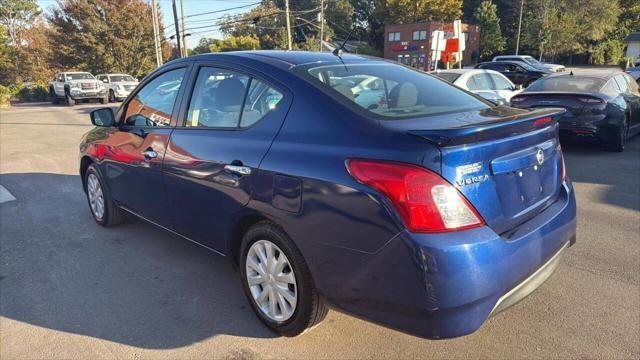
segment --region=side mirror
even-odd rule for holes
[[[112,108],[101,108],[91,112],[90,115],[91,121],[94,126],[103,127],[110,127],[114,126],[116,122],[114,113]]]

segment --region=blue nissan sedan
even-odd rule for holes
[[[338,57],[328,53],[257,51],[193,56],[168,63],[147,76],[114,113],[109,107],[92,112],[91,119],[95,127],[84,136],[80,145],[80,173],[93,217],[100,226],[113,227],[132,214],[228,258],[237,265],[248,302],[265,325],[283,336],[295,336],[321,321],[330,307],[379,324],[425,338],[451,338],[475,332],[488,318],[530,294],[554,272],[564,251],[576,241],[576,205],[572,186],[566,175],[557,129],[563,109],[526,110],[497,106],[430,75],[380,59],[349,55]]]

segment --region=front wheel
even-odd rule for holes
[[[283,230],[269,221],[263,221],[252,227],[243,237],[239,260],[243,286],[246,295],[254,311],[263,323],[272,330],[284,336],[296,336],[323,320],[329,310],[316,289],[308,267],[302,255],[293,242]]]
[[[111,227],[119,224],[125,220],[126,215],[123,210],[116,206],[110,198],[107,190],[103,185],[104,183],[98,170],[94,164],[90,164],[85,174],[85,190],[90,209],[94,219],[99,225],[106,227]]]
[[[70,95],[70,94],[67,93],[66,96],[66,102],[67,106],[74,106],[76,102],[75,101]]]

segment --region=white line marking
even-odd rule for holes
[[[3,203],[13,201],[17,199],[4,187],[4,186],[0,185],[0,204]]]

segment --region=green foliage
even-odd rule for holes
[[[624,42],[617,39],[608,39],[599,43],[593,48],[592,57],[592,62],[596,64],[601,64],[616,65],[620,64],[624,57],[624,50],[625,46]]]
[[[360,54],[372,56],[381,57],[383,56],[383,52],[376,49],[375,47],[367,45],[360,45],[356,48],[355,53]]]
[[[6,86],[0,84],[0,107],[8,105],[13,94],[10,88]]]
[[[255,50],[260,48],[260,44],[258,39],[253,36],[229,36],[221,40],[214,39],[209,46],[210,52],[223,52],[228,51],[251,50]]]
[[[479,6],[474,15],[474,19],[481,29],[480,38],[480,55],[481,59],[488,59],[493,55],[504,50],[506,44],[505,40],[502,36],[500,26],[500,20],[497,15],[497,6],[490,0],[485,0]]]
[[[376,4],[376,10],[377,16],[381,16],[385,23],[394,24],[398,24],[413,23],[421,21],[436,21],[451,22],[461,17],[463,0],[379,0]]]
[[[25,102],[38,102],[47,101],[49,98],[48,84],[36,83],[29,86],[25,86],[20,88],[15,94],[16,98],[20,101]]]
[[[40,14],[39,8],[35,0],[2,0],[0,3],[0,22],[7,30],[11,43],[15,45],[21,43],[21,31],[25,29],[25,25],[28,24]]]

